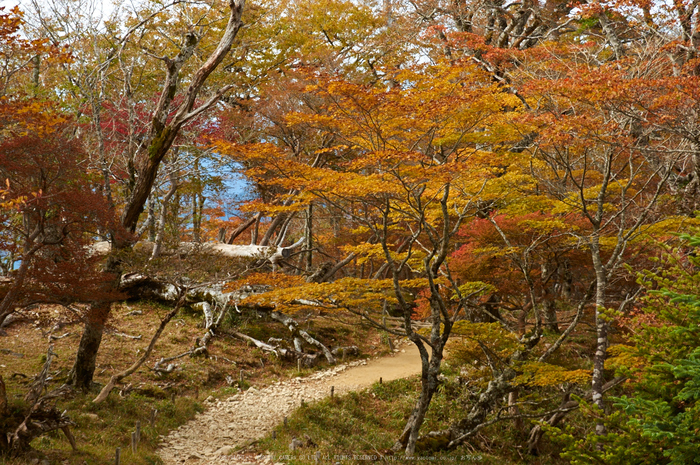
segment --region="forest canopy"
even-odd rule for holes
[[[309,363],[335,364],[337,355],[296,323],[298,314],[348,314],[392,337],[406,337],[421,353],[420,391],[392,450],[411,456],[429,440],[443,451],[463,446],[495,424],[510,423],[527,454],[538,455],[545,440],[564,451],[555,457],[575,463],[690,463],[697,448],[697,324],[698,280],[696,252],[700,204],[700,4],[694,0],[605,2],[437,0],[304,0],[297,2],[270,0],[145,1],[117,5],[105,19],[89,0],[33,0],[21,7],[0,9],[0,329],[30,305],[58,304],[77,314],[84,329],[66,385],[78,391],[94,390],[95,360],[114,304],[129,298],[156,298],[177,310],[184,305],[203,308],[206,332],[188,355],[205,355],[223,317],[232,307],[257,309],[290,329],[294,350],[245,336],[259,348]],[[46,429],[28,432],[22,424],[1,424],[0,453],[18,453]],[[434,431],[422,427],[435,395],[450,391],[459,407]],[[175,312],[164,318],[149,349],[133,370],[115,373],[95,401],[103,402],[112,389],[141,365]],[[53,429],[68,428],[59,415]]]

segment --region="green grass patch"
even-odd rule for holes
[[[104,403],[96,405],[90,402],[94,394],[87,395],[75,397],[62,407],[67,408],[76,424],[73,430],[80,451],[71,451],[69,443],[60,431],[40,437],[33,442],[32,446],[45,452],[49,459],[55,458],[57,463],[86,464],[90,465],[113,464],[116,448],[121,447],[122,463],[137,464],[161,464],[161,459],[155,454],[160,440],[160,435],[164,435],[193,418],[196,413],[203,411],[202,405],[195,399],[186,397],[176,398],[174,404],[170,398],[159,400],[136,394],[122,398],[117,395],[111,395]],[[135,455],[131,449],[131,435],[135,430],[137,420],[141,426],[140,441]],[[157,410],[155,420],[152,424],[153,413]]]
[[[511,462],[478,450],[469,445],[450,451],[437,450],[439,445],[422,442],[414,460],[409,460],[401,453],[394,453],[391,448],[404,427],[417,398],[420,383],[417,377],[380,384],[376,383],[370,388],[359,393],[353,392],[341,397],[327,398],[319,402],[302,406],[288,420],[287,425],[278,425],[274,432],[259,443],[259,448],[274,454],[276,461],[292,464],[302,464],[315,463],[318,457],[318,463],[364,464],[374,461],[383,461],[399,463],[422,463],[441,464],[470,463],[506,465]],[[442,392],[437,392],[421,431],[428,431],[444,427],[450,412],[454,415],[455,403],[447,398]],[[294,440],[298,446],[292,450],[290,446]]]

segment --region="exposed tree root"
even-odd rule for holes
[[[294,319],[287,315],[276,311],[269,312],[271,318],[285,325],[293,335],[295,348],[298,352],[302,352],[300,338],[312,345],[319,348],[323,353],[329,363],[335,365],[336,361],[330,350],[323,344],[309,335],[306,331],[299,329],[298,324]]]

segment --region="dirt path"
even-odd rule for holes
[[[276,383],[259,390],[253,387],[222,401],[208,399],[209,408],[194,419],[168,435],[163,441],[159,454],[166,465],[225,464],[273,464],[265,455],[253,456],[245,453],[231,454],[235,449],[265,436],[278,424],[303,402],[308,402],[329,396],[331,386],[335,387],[335,393],[339,394],[368,387],[381,378],[386,381],[410,376],[420,372],[420,360],[417,348],[412,344],[405,344],[395,355],[369,361],[358,361],[337,366],[304,378],[298,378]]]

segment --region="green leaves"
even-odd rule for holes
[[[700,342],[700,273],[695,269],[686,269],[683,265],[688,263],[681,257],[669,255],[661,263],[669,266],[664,272],[643,274],[646,286],[659,285],[660,289],[650,290],[642,310],[629,325],[634,331],[630,339],[632,345],[616,346],[610,349],[620,355],[613,359],[618,367],[632,378],[627,394],[613,400],[617,412],[605,420],[610,432],[607,436],[592,436],[578,442],[570,441],[564,455],[576,463],[586,463],[596,445],[601,445],[603,452],[597,453],[603,462],[612,464],[653,463],[678,465],[700,463],[700,458],[697,453],[700,442]],[[689,244],[700,244],[698,236],[683,235]]]

